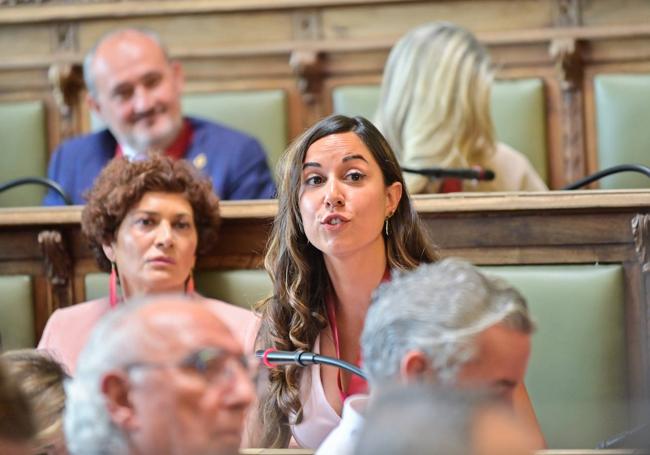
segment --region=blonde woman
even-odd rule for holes
[[[496,141],[490,111],[491,88],[494,76],[489,56],[486,50],[470,32],[451,23],[432,22],[413,29],[398,41],[391,51],[384,72],[376,123],[398,156],[401,166],[413,168],[442,167],[451,168],[464,168],[477,166],[495,171],[496,177],[491,181],[430,181],[427,177],[412,173],[405,173],[406,186],[412,194],[457,191],[540,191],[548,189],[525,156],[505,144]]]

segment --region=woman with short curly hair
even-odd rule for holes
[[[165,293],[184,293],[194,295],[192,272],[198,255],[206,254],[214,248],[219,224],[218,199],[213,193],[211,183],[199,174],[185,161],[156,156],[145,160],[132,162],[119,158],[114,160],[104,169],[87,195],[88,202],[82,213],[82,229],[88,240],[101,269],[111,272],[108,297],[55,311],[48,322],[38,347],[51,350],[70,371],[74,372],[77,357],[96,321],[113,307],[129,297]],[[244,346],[252,346],[255,327],[253,315],[247,311],[218,301],[203,299],[211,306]]]

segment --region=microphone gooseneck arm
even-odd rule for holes
[[[650,422],[646,422],[641,424],[640,424],[633,428],[622,432],[608,438],[597,445],[596,449],[634,448],[648,448],[648,444],[650,444],[650,437],[646,436],[650,427]],[[641,437],[641,441],[634,440]]]
[[[315,364],[327,365],[336,367],[345,370],[362,378],[367,379],[365,374],[361,369],[354,365],[342,360],[310,352],[302,351],[278,351],[271,349],[265,350],[257,350],[255,354],[258,359],[259,357],[267,367],[271,367],[290,364],[295,364],[303,367]]]
[[[650,167],[639,164],[622,164],[603,169],[562,188],[564,190],[575,190],[608,176],[614,174],[625,172],[634,172],[642,174],[650,178]]]
[[[5,183],[0,185],[0,193],[15,187],[28,184],[35,184],[45,186],[50,189],[51,189],[61,196],[66,205],[73,205],[71,200],[61,185],[51,179],[40,177],[25,177],[11,180]]]

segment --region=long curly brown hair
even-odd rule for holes
[[[111,244],[120,225],[131,208],[135,206],[147,192],[163,192],[183,194],[192,207],[198,240],[197,255],[209,254],[215,246],[220,222],[219,211],[219,199],[214,193],[209,179],[201,175],[188,163],[183,160],[173,160],[164,156],[156,155],[146,160],[131,162],[122,158],[113,159],[101,172],[91,190],[86,195],[87,203],[82,212],[81,226],[100,268],[105,271],[110,271],[111,265],[101,246]]]
[[[261,317],[261,325],[257,340],[257,347],[284,350],[312,350],[317,336],[328,325],[324,300],[330,284],[322,253],[309,243],[302,227],[299,205],[299,193],[301,185],[302,165],[308,148],[321,138],[335,134],[353,132],[362,140],[380,167],[386,186],[398,181],[405,187],[399,164],[389,145],[372,123],[361,117],[350,118],[342,115],[335,115],[323,119],[299,137],[288,149],[278,166],[280,180],[278,208],[265,259],[265,267],[273,282],[273,295],[258,304],[256,308]],[[289,416],[295,413],[298,423],[303,419],[299,390],[302,369],[294,365],[270,370],[268,391],[259,399],[259,415],[262,430],[256,443],[263,447],[286,447],[290,437]],[[385,237],[387,262],[391,269],[409,270],[424,262],[433,262],[437,256],[411,203],[408,193],[404,191],[394,214],[389,220],[389,236]]]

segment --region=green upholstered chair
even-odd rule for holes
[[[288,144],[288,132],[286,98],[286,93],[282,90],[263,90],[261,91],[236,91],[186,94],[182,98],[182,107],[185,114],[199,117],[218,122],[251,135],[260,141],[267,153],[269,164],[273,169],[278,159]],[[92,114],[91,119],[92,130],[96,131],[104,127],[103,121]]]
[[[257,138],[264,147],[268,155],[270,166],[274,169],[276,163],[287,145],[288,126],[287,121],[286,93],[282,90],[265,90],[261,91],[238,91],[184,95],[182,100],[183,110],[187,114],[201,117],[218,122],[247,133]]]
[[[195,277],[196,288],[204,295],[237,305],[245,308],[250,309],[260,300],[270,295],[272,290],[270,278],[265,270],[227,270],[223,271],[202,271],[197,273]]]
[[[256,302],[270,294],[271,290],[271,282],[265,270],[231,270],[217,271],[206,270],[195,273],[195,283],[197,291],[207,297],[218,299],[250,310]],[[108,274],[101,273],[86,274],[85,281],[86,296],[87,300],[108,296]]]
[[[496,133],[498,139],[526,155],[543,180],[548,182],[546,130],[546,114],[544,88],[542,79],[530,78],[532,79],[502,80],[496,81],[492,89],[491,111]]]
[[[25,275],[6,275],[0,277],[0,294],[2,297],[0,300],[0,333],[3,349],[32,348],[35,344],[32,282],[30,277]]]
[[[637,163],[650,166],[650,129],[647,125],[650,117],[650,74],[638,75],[609,74],[594,77],[596,116],[598,167],[601,169],[620,164]],[[631,188],[650,188],[650,179],[638,174],[625,173],[610,176],[600,180],[600,186],[604,189]]]
[[[87,301],[109,296],[109,275],[106,273],[90,273],[84,276],[84,283],[86,298]]]
[[[345,85],[333,88],[332,93],[332,105],[334,113],[350,116],[362,116],[373,122],[379,101],[380,89],[379,85]]]
[[[45,107],[41,101],[27,101],[25,102],[6,102],[0,103],[0,152],[2,156],[2,166],[0,166],[0,184],[19,177],[45,176],[48,156]],[[41,201],[45,193],[45,189],[38,186],[28,185],[13,188],[0,194],[0,207],[33,206],[41,205]]]
[[[543,179],[547,181],[547,155],[544,87],[541,79],[518,79],[516,80],[500,80],[495,82],[492,93],[491,110],[497,136],[499,140],[510,145],[528,157],[534,167]],[[379,98],[379,87],[375,85],[338,86],[332,90],[333,112],[347,115],[361,115],[371,120],[374,118]]]
[[[626,357],[623,298],[624,287],[622,266],[616,265],[598,266],[579,265],[575,266],[539,266],[483,267],[487,272],[500,276],[519,289],[526,298],[538,328],[533,337],[531,358],[526,380],[526,384],[543,431],[551,448],[577,448],[594,447],[599,441],[628,428],[626,397]]]

